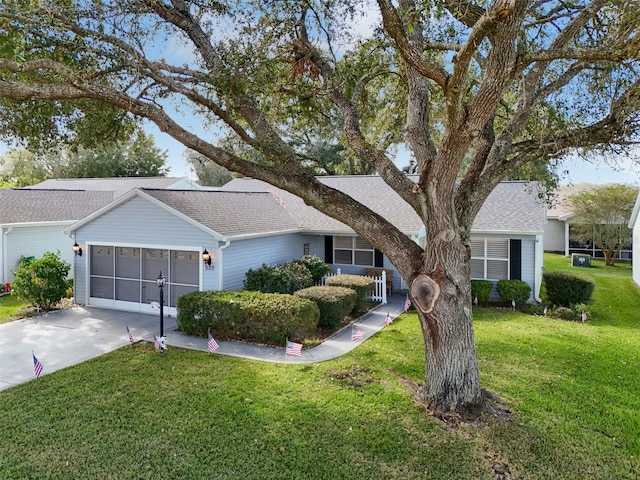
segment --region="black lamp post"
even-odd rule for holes
[[[160,319],[160,339],[162,348],[164,349],[164,344],[163,315],[163,311],[164,297],[163,299],[164,294],[163,289],[167,281],[161,271],[156,280],[157,286],[159,287],[160,299],[159,297]]]

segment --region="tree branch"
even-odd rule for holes
[[[421,49],[417,49],[412,46],[407,37],[405,32],[405,28],[395,8],[392,4],[390,0],[377,0],[382,14],[384,27],[395,42],[402,57],[406,62],[427,78],[433,81],[445,91],[447,85],[449,76],[446,71],[434,63],[426,61],[421,54]]]

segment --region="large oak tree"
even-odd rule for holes
[[[149,120],[189,148],[229,170],[268,182],[302,197],[306,203],[352,227],[356,233],[384,252],[408,283],[422,325],[426,356],[426,376],[417,396],[436,411],[471,411],[483,405],[473,333],[469,276],[470,228],[479,208],[499,181],[531,162],[556,158],[574,148],[590,149],[629,145],[638,127],[640,20],[631,0],[491,0],[477,4],[463,0],[415,0],[339,1],[331,0],[218,2],[213,0],[50,0],[46,2],[4,0],[0,6],[0,34],[5,47],[0,50],[0,108],[13,112],[24,107],[74,105],[66,109],[79,119],[99,102]],[[307,136],[310,142],[342,143],[353,160],[376,172],[416,211],[427,227],[427,247],[423,250],[391,223],[349,197],[316,181],[304,158],[308,148],[297,142],[307,132],[320,132],[319,137]],[[412,153],[420,177],[415,184],[396,167],[389,152],[400,143]],[[217,138],[232,135],[245,146],[242,156],[222,146]],[[363,39],[356,38],[362,21],[378,17],[379,23]],[[159,47],[170,44],[181,50],[177,55]]]

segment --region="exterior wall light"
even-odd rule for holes
[[[72,249],[73,251],[76,256],[82,256],[83,251],[79,244],[78,245],[76,241],[73,246]]]
[[[213,270],[215,268],[212,264],[212,255],[208,252],[206,248],[205,247],[202,254],[202,258],[204,265],[205,269],[209,270]]]

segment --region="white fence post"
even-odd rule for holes
[[[387,290],[386,275],[386,271],[382,269],[381,278],[381,287],[382,297],[381,295],[382,304],[386,304],[387,302]]]

